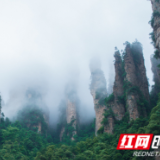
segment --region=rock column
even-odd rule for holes
[[[73,136],[76,134],[77,134],[76,128],[77,122],[77,120],[76,107],[75,103],[68,99],[67,101],[67,105],[66,112],[67,122],[68,124],[72,122],[73,121],[72,125],[75,130],[73,131],[71,139],[74,140]]]
[[[112,105],[112,109],[115,115],[115,117],[117,120],[121,120],[123,117],[125,113],[125,107],[123,103],[119,101],[119,99],[122,95],[123,97],[124,92],[123,85],[123,79],[122,74],[123,76],[122,65],[122,61],[119,51],[116,51],[114,56],[115,58],[115,65],[114,63],[115,69],[115,80],[113,88],[114,100],[114,104]]]
[[[124,58],[125,68],[126,76],[126,80],[128,84],[128,81],[131,85],[136,86],[137,86],[136,70],[132,54],[131,49],[129,43],[126,47],[126,54]],[[137,94],[136,94],[132,92],[128,93],[127,92],[126,102],[130,117],[130,120],[134,119],[139,118],[138,106],[137,104],[138,98]]]

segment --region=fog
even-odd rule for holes
[[[97,100],[98,99],[105,99],[107,95],[106,83],[106,79],[105,79],[103,71],[101,69],[101,64],[100,60],[96,57],[95,57],[91,59],[90,64],[91,78],[90,91],[92,92],[92,96],[94,97],[94,102],[96,97]],[[93,95],[94,91],[95,93],[95,97]]]
[[[113,59],[115,45],[119,50],[124,49],[123,43],[126,41],[132,42],[136,39],[142,43],[148,79],[151,85],[153,84],[150,60],[150,55],[154,53],[153,46],[150,44],[149,33],[153,31],[148,23],[151,17],[152,12],[151,7],[151,2],[144,0],[111,0],[86,0],[77,1],[71,0],[48,0],[44,1],[40,0],[26,0],[22,1],[18,0],[8,0],[6,1],[0,1],[0,83],[0,90],[3,101],[2,111],[5,115],[12,119],[21,108],[27,88],[36,88],[43,98],[44,104],[48,107],[50,115],[50,122],[56,125],[58,117],[58,107],[61,101],[65,96],[65,88],[68,83],[74,84],[77,96],[80,102],[81,110],[80,115],[87,120],[95,117],[93,101],[89,88],[91,81],[90,77],[91,75],[89,66],[90,60],[94,57],[98,57],[101,62],[101,68],[105,76],[108,92],[112,92],[112,86],[114,79],[114,64]]]

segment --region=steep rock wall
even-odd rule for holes
[[[73,130],[72,137],[71,139],[74,140],[73,136],[76,134],[77,134],[76,128],[77,122],[77,118],[76,107],[75,103],[68,99],[67,100],[66,104],[67,102],[66,106],[67,104],[66,113],[67,122],[68,124],[71,123],[73,121],[72,125],[75,130],[74,132]]]
[[[139,88],[145,98],[149,103],[149,96],[148,83],[146,75],[146,70],[144,64],[144,60],[142,50],[142,48],[139,42],[136,42],[131,45],[129,43],[126,47],[126,53],[124,57],[125,68],[126,76],[125,80],[130,83],[130,88],[134,87],[135,86]],[[137,92],[135,95],[135,92],[127,92],[126,98],[126,102],[130,117],[130,120],[138,118],[140,115],[138,108],[139,107],[137,102],[139,101],[139,96]],[[144,108],[143,111],[144,115],[146,115],[146,111]]]
[[[127,96],[126,102],[127,101],[126,103],[128,108],[128,111],[130,116],[130,120],[134,119],[134,120],[138,118],[139,118],[138,106],[137,102],[139,99],[138,95],[133,93],[129,93]]]
[[[131,51],[130,45],[127,45],[125,51],[126,49],[126,54],[124,58],[125,68],[126,76],[126,80],[130,82],[132,85],[137,86],[137,85],[136,70],[133,58]]]
[[[103,72],[100,68],[100,65],[96,65],[96,63],[92,63],[90,64],[91,76],[91,80],[90,91],[93,98],[95,113],[96,114],[95,135],[97,135],[97,131],[102,127],[103,127],[102,123],[101,123],[104,117],[104,115],[103,115],[105,111],[106,110],[108,109],[105,104],[104,101],[104,100],[107,96],[106,81]],[[108,123],[109,121],[108,125],[104,126],[104,132],[112,133],[113,127],[113,123],[109,118]]]
[[[99,103],[99,99],[96,98],[96,90],[92,89],[91,92],[91,94],[93,97],[94,106],[96,117],[95,131],[95,135],[97,135],[97,131],[102,127],[102,124],[101,123],[104,117],[103,114],[106,108],[106,106],[104,105],[100,105]]]
[[[65,92],[65,99],[60,102],[59,107],[60,114],[59,117],[59,122],[60,126],[59,129],[60,141],[64,140],[63,139],[63,135],[66,136],[70,136],[68,137],[72,140],[74,140],[74,135],[77,134],[78,127],[79,123],[78,108],[79,100],[76,93],[75,86],[74,87],[73,83],[69,83],[66,85]],[[66,129],[69,127],[73,127],[72,130],[73,131]]]
[[[120,103],[118,99],[121,95],[122,97],[124,93],[123,84],[123,80],[122,73],[123,75],[122,66],[122,59],[121,59],[119,51],[116,51],[114,55],[115,59],[115,64],[114,62],[115,70],[115,80],[113,88],[114,100],[114,105],[112,105],[112,109],[115,115],[115,117],[117,120],[121,120],[123,117],[125,113],[125,108],[124,104]]]
[[[114,119],[113,115],[109,115],[107,118],[107,124],[104,125],[104,132],[108,133],[113,134],[114,124]],[[114,113],[113,107],[114,109],[115,105],[114,101],[112,102],[107,103],[107,109],[106,107],[105,111],[110,112],[110,108]]]
[[[136,74],[136,70],[133,58],[131,51],[130,45],[127,45],[126,48],[126,54],[124,58],[125,68],[126,76],[126,80],[132,84],[133,86],[137,86],[138,85],[137,82]],[[135,119],[139,117],[137,102],[138,98],[134,93],[129,93],[131,94],[128,94],[126,98],[126,102],[128,109],[129,114],[130,116],[130,120],[133,119]]]
[[[139,42],[135,42],[133,43],[132,44],[132,54],[135,58],[134,59],[134,63],[136,67],[136,73],[135,73],[137,80],[137,85],[143,94],[145,98],[145,99],[149,101],[149,97],[148,82],[147,78],[145,65],[144,63],[144,59],[143,55],[142,48],[141,44]]]
[[[114,124],[114,120],[112,116],[109,116],[108,119],[108,124],[104,126],[104,132],[108,133],[113,134]]]

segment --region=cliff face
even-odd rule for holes
[[[77,134],[78,116],[77,113],[77,107],[76,102],[68,97],[66,100],[66,103],[62,105],[66,106],[63,109],[63,113],[61,113],[61,120],[60,120],[62,124],[60,132],[60,141],[62,141],[62,136],[63,138],[64,133],[67,134],[68,137],[69,133],[68,134],[66,130],[65,132],[65,126],[67,125],[71,125],[74,129],[71,134],[72,136],[70,137],[72,141],[73,140],[75,139],[72,137]]]
[[[123,63],[119,51],[116,51],[114,56],[115,58],[115,80],[113,90],[114,99],[114,103],[111,106],[114,116],[117,120],[121,120],[125,114],[125,104],[130,116],[130,120],[138,118],[143,112],[143,116],[146,116],[146,110],[144,106],[140,106],[140,101],[144,100],[144,99],[149,102],[149,96],[148,83],[146,75],[146,71],[144,63],[144,61],[141,44],[139,42],[135,41],[134,43],[130,44],[127,42],[124,54],[123,55]]]
[[[146,100],[149,102],[149,92],[148,85],[149,87],[146,73],[145,63],[144,65],[144,59],[143,55],[142,48],[141,44],[138,42],[134,42],[132,45],[132,53],[134,57],[135,55],[134,62],[136,67],[136,71],[137,85],[143,94]]]
[[[127,100],[126,105],[127,103],[130,118],[130,120],[134,119],[134,120],[138,118],[139,118],[138,106],[137,102],[139,99],[140,98],[136,95],[138,94],[130,93],[127,95]]]
[[[149,104],[150,99],[149,98],[148,82],[147,79],[146,72],[141,44],[137,41],[136,41],[131,44],[130,45],[127,41],[125,51],[122,56],[122,59],[119,52],[120,51],[116,51],[114,55],[115,59],[115,80],[113,90],[114,101],[112,98],[112,101],[107,104],[114,114],[114,118],[117,120],[121,120],[124,116],[127,109],[128,110],[130,118],[130,120],[134,119],[139,118],[140,114],[142,116],[146,116],[147,114],[146,110],[147,110],[146,102]],[[114,121],[112,119],[110,115],[110,123]]]
[[[134,88],[132,87],[137,87],[142,93],[142,94],[145,98],[145,99],[149,101],[149,96],[148,83],[146,75],[146,70],[144,64],[144,60],[142,52],[142,48],[140,44],[141,43],[136,42],[131,45],[129,43],[126,47],[126,53],[124,57],[125,68],[126,76],[125,81],[130,84],[129,85],[130,89]],[[139,111],[138,110],[138,103],[140,96],[137,92],[131,91],[129,92],[127,92],[126,101],[130,117],[130,120],[138,118],[140,115]],[[146,116],[146,111],[147,110],[143,109],[143,112]]]
[[[130,45],[126,46],[126,54],[124,59],[125,67],[126,76],[126,80],[132,84],[133,86],[137,86],[136,70],[133,58],[131,51]],[[130,116],[130,120],[133,119],[135,119],[139,117],[138,109],[138,105],[137,104],[138,98],[135,93],[131,92],[132,93],[128,93],[126,99],[127,102],[126,103],[128,107],[128,111]]]
[[[137,86],[137,85],[136,70],[133,58],[131,51],[130,45],[127,45],[126,48],[126,54],[124,58],[125,68],[126,76],[126,80],[130,82],[132,85]]]
[[[154,39],[155,46],[159,51],[158,55],[159,55],[160,58],[160,1],[158,0],[151,0],[152,7],[153,13],[152,19],[151,22],[151,26],[153,27]]]
[[[68,125],[70,123],[72,123],[72,127],[76,130],[73,131],[71,139],[74,140],[73,136],[76,134],[77,134],[76,128],[77,122],[77,118],[76,107],[75,103],[71,101],[68,99],[67,101],[66,116]]]
[[[108,115],[110,116],[107,116],[107,124],[104,125],[104,132],[112,134],[113,133],[114,125],[114,117],[112,115]],[[104,111],[110,112],[110,110],[111,108],[114,113],[114,110],[113,110],[115,106],[114,101],[112,102],[107,103],[107,109]]]
[[[60,114],[60,119],[59,119],[61,127],[60,128],[60,141],[64,140],[63,139],[63,136],[70,136],[68,137],[72,140],[74,140],[73,136],[77,134],[77,127],[79,123],[78,122],[79,118],[78,113],[78,107],[79,101],[76,93],[74,84],[73,83],[69,83],[66,85],[65,92],[65,100],[61,101],[60,106],[59,104]],[[67,129],[65,129],[69,127],[72,128],[72,131],[70,131]]]
[[[108,97],[107,96],[106,82],[103,72],[100,68],[100,65],[98,65],[94,62],[95,63],[91,62],[90,66],[91,74],[91,79],[90,92],[93,98],[94,106],[96,117],[95,131],[95,135],[97,135],[97,131],[103,126],[101,123],[104,117],[104,113],[107,108],[104,102],[104,98]]]
[[[123,96],[124,92],[123,85],[123,80],[122,73],[123,75],[122,66],[122,59],[121,59],[119,51],[117,51],[114,56],[115,58],[115,62],[114,67],[115,65],[115,80],[113,88],[114,102],[114,104],[110,106],[113,106],[111,107],[115,115],[115,117],[117,120],[121,120],[123,117],[125,113],[125,108],[124,104],[120,103],[118,98],[121,96]]]
[[[104,117],[103,114],[106,108],[106,106],[104,105],[99,104],[99,100],[101,100],[97,98],[96,95],[96,89],[93,89],[92,87],[91,94],[93,97],[94,106],[96,117],[95,131],[95,135],[97,135],[97,131],[102,127],[102,124],[101,123]],[[96,83],[95,84],[96,86]]]

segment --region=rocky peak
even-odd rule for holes
[[[72,127],[74,128],[74,131],[73,131],[71,139],[74,140],[73,136],[76,134],[77,134],[76,128],[77,124],[77,115],[76,106],[75,102],[71,101],[68,99],[67,98],[66,106],[67,104],[66,113],[67,123],[70,124],[68,123],[72,123]]]
[[[61,117],[60,121],[61,121],[60,123],[62,124],[60,134],[60,141],[62,141],[63,134],[69,135],[65,129],[65,126],[71,125],[74,129],[71,135],[71,140],[74,140],[73,136],[76,134],[77,134],[77,130],[78,120],[79,119],[78,116],[77,112],[78,106],[78,98],[75,90],[75,86],[71,83],[69,83],[66,85],[65,92],[65,96],[66,96],[64,101],[62,101],[59,107],[60,107],[61,112],[60,119]]]
[[[146,75],[146,70],[145,68],[143,55],[142,51],[142,47],[140,43],[136,41],[137,42],[132,43],[132,46],[131,44],[127,44],[125,52],[126,51],[124,58],[124,66],[126,74],[126,80],[125,78],[126,83],[128,83],[130,88],[127,92],[126,100],[126,104],[127,104],[130,117],[130,119],[135,119],[139,117],[140,115],[138,108],[139,106],[138,101],[139,101],[141,96],[144,96],[147,101],[149,101],[149,96],[148,83]],[[143,114],[146,115],[146,111],[144,107],[143,110]],[[143,93],[140,96],[139,92]]]
[[[132,43],[132,54],[134,58],[134,62],[136,67],[136,71],[137,85],[143,94],[145,98],[145,99],[149,101],[149,89],[148,89],[149,87],[146,73],[146,69],[145,67],[143,54],[142,50],[142,46],[139,42],[135,41],[137,42]]]
[[[122,73],[123,75],[122,66],[122,61],[119,51],[117,51],[117,53],[116,51],[114,55],[115,59],[115,64],[114,62],[115,70],[115,80],[113,89],[114,95],[115,96],[119,96],[123,95],[124,90],[123,87],[123,80]]]
[[[91,73],[91,81],[90,90],[91,94],[93,97],[94,106],[96,117],[95,133],[97,136],[97,131],[102,127],[104,126],[101,123],[104,117],[103,115],[105,110],[107,109],[105,104],[103,102],[107,95],[106,82],[103,72],[100,67],[101,66],[96,64],[98,63],[94,61],[91,61],[90,67]]]
[[[126,54],[125,54],[124,58],[125,68],[126,76],[126,80],[128,81],[133,85],[137,86],[137,85],[136,70],[134,62],[133,57],[131,50],[131,48],[130,44],[128,44],[125,49]]]

